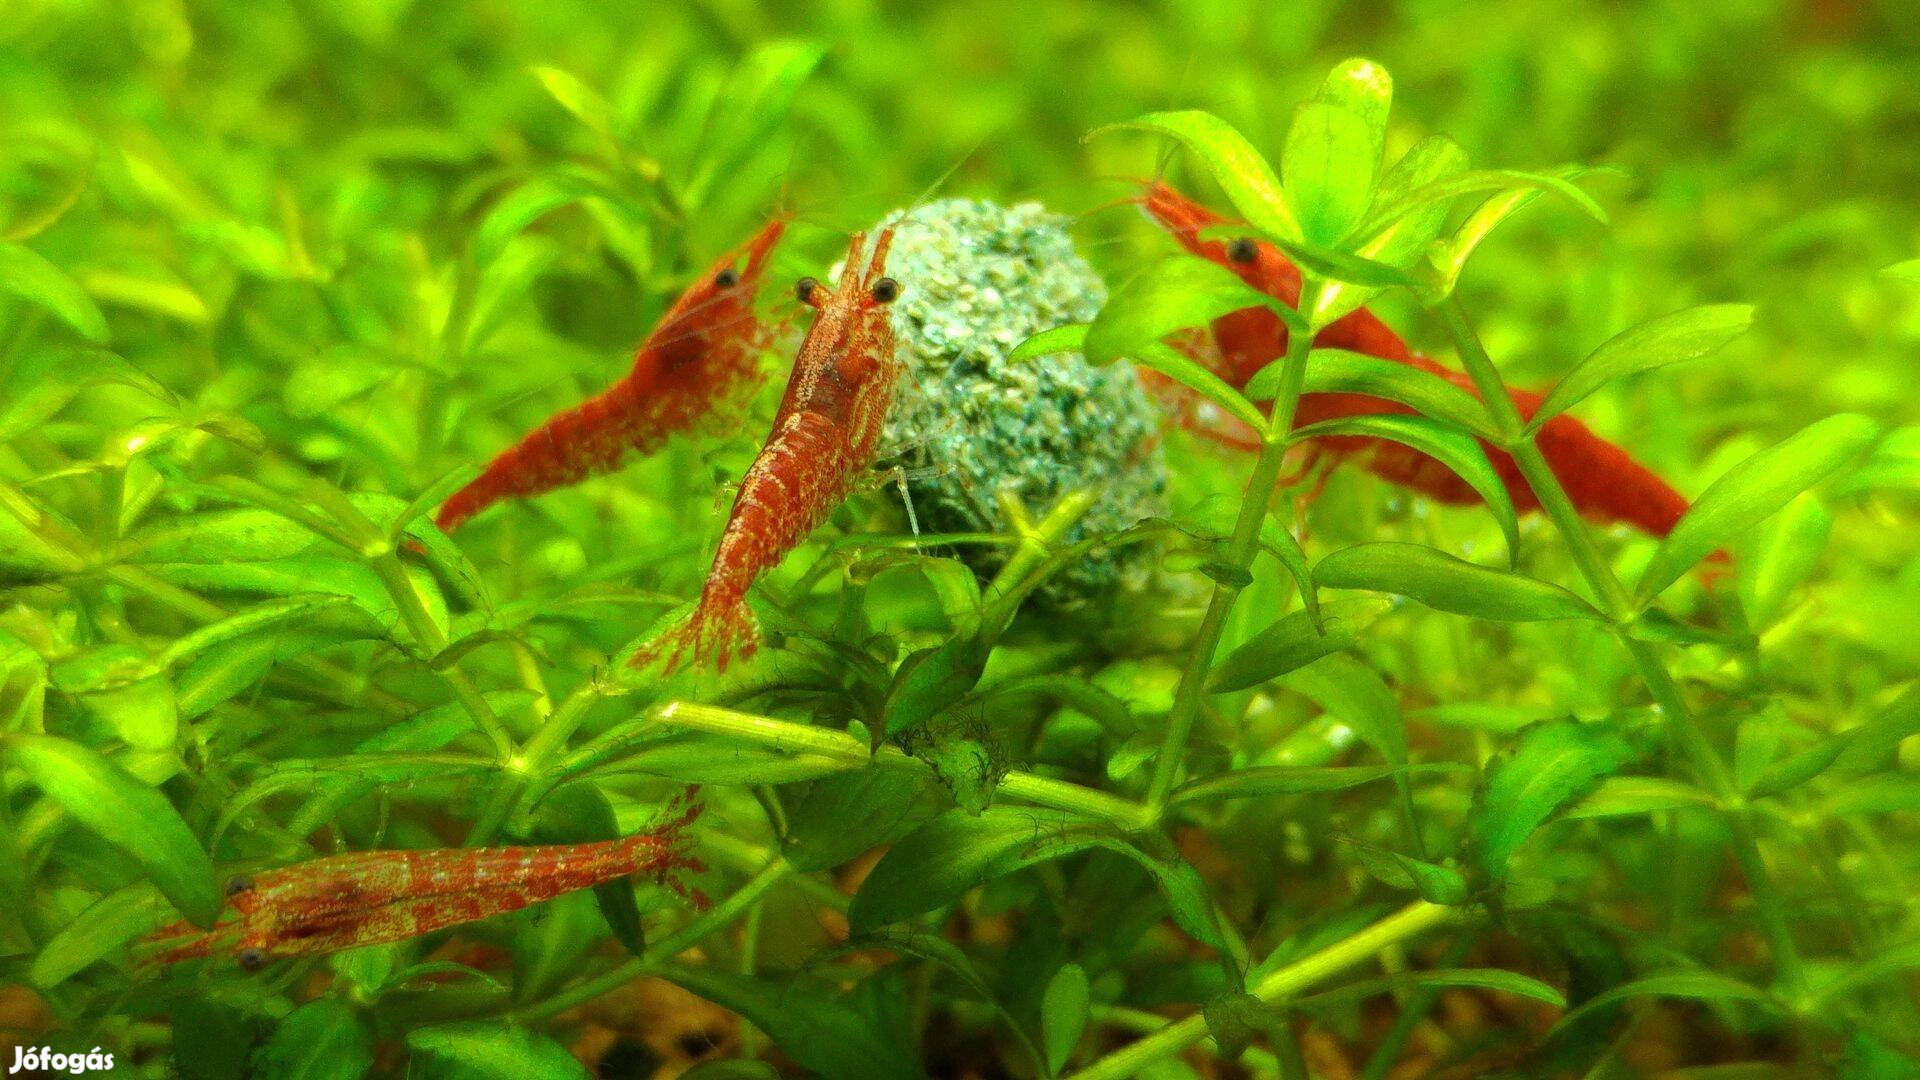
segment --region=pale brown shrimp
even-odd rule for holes
[[[184,921],[160,929],[148,941],[165,948],[148,961],[159,965],[230,951],[242,966],[253,970],[271,958],[310,955],[406,939],[530,906],[568,893],[634,874],[647,874],[704,907],[706,898],[681,886],[674,874],[705,869],[686,853],[685,829],[698,817],[702,807],[687,797],[675,804],[665,821],[644,832],[620,839],[574,845],[357,852],[315,860],[228,882],[227,897],[239,917],[203,932]]]
[[[685,290],[638,349],[631,370],[619,383],[581,404],[556,414],[492,461],[484,472],[447,500],[436,514],[436,524],[448,533],[494,502],[540,494],[619,467],[630,454],[656,452],[673,435],[710,427],[725,402],[739,397],[760,382],[759,356],[771,342],[771,328],[753,314],[753,304],[772,252],[787,225],[784,219],[774,219],[749,241],[719,259]]]
[[[852,237],[841,281],[833,288],[807,277],[797,284],[798,299],[819,312],[803,341],[768,440],[743,478],[698,603],[688,621],[640,649],[633,662],[640,665],[664,655],[671,671],[686,653],[723,671],[732,655],[750,655],[758,645],[758,631],[747,603],[748,589],[812,531],[852,492],[873,462],[902,365],[895,359],[892,329],[886,309],[902,287],[883,273],[894,230],[882,229],[867,257],[865,233]]]

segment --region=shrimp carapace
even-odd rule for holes
[[[750,655],[758,645],[758,631],[747,603],[748,589],[823,521],[853,491],[874,459],[902,365],[895,359],[892,327],[886,308],[906,287],[885,275],[885,262],[894,232],[891,227],[880,230],[869,253],[866,233],[853,236],[839,283],[832,287],[808,277],[796,285],[796,297],[817,313],[803,341],[767,441],[743,477],[698,603],[688,620],[641,648],[633,659],[637,666],[664,655],[671,671],[685,654],[724,671],[732,654]]]
[[[704,871],[704,865],[687,853],[686,831],[703,809],[688,793],[670,806],[663,821],[644,832],[619,839],[582,844],[500,848],[369,851],[332,856],[229,881],[225,894],[238,916],[204,932],[184,921],[162,928],[147,939],[161,949],[147,961],[160,965],[229,951],[244,968],[255,969],[270,958],[311,955],[402,940],[519,909],[625,876],[645,874],[703,909],[706,897],[679,882],[678,873]]]
[[[436,514],[436,525],[449,532],[494,502],[544,493],[619,467],[632,453],[654,453],[673,435],[710,428],[725,412],[722,406],[760,383],[760,356],[770,343],[772,330],[754,314],[754,299],[787,222],[775,218],[754,237],[712,264],[675,301],[638,349],[631,370],[619,383],[581,404],[556,414],[494,459],[480,475],[448,499]]]
[[[1625,523],[1656,537],[1666,536],[1688,508],[1688,501],[1659,476],[1573,417],[1561,414],[1548,421],[1537,434],[1540,451],[1575,505],[1587,517],[1606,524]],[[1254,239],[1202,236],[1226,220],[1157,180],[1137,198],[1146,212],[1192,254],[1230,269],[1249,285],[1290,305],[1297,305],[1303,280],[1298,269],[1276,245]],[[1316,448],[1340,459],[1354,458],[1379,477],[1446,503],[1471,504],[1481,501],[1472,488],[1438,461],[1403,444],[1366,436],[1332,436],[1317,440]],[[1229,384],[1242,388],[1260,369],[1286,353],[1289,329],[1267,308],[1250,308],[1215,319],[1211,328],[1217,357],[1200,355]],[[1478,396],[1470,378],[1413,352],[1393,330],[1363,307],[1332,323],[1315,336],[1315,347],[1343,349],[1403,363],[1440,377]],[[1397,402],[1354,393],[1314,393],[1301,397],[1295,427],[1358,415],[1413,412]],[[1540,503],[1509,454],[1482,442],[1518,512],[1537,510]],[[1258,444],[1229,423],[1194,425],[1200,433],[1237,448]],[[1536,392],[1508,391],[1523,416],[1530,419],[1543,400]]]

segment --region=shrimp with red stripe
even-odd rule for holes
[[[686,831],[703,809],[689,796],[675,803],[664,821],[645,832],[614,840],[573,845],[359,852],[333,856],[230,881],[225,892],[238,917],[204,932],[182,920],[152,934],[147,943],[160,949],[148,961],[159,965],[230,952],[241,966],[254,971],[269,959],[312,955],[407,939],[516,910],[622,877],[643,873],[704,909],[706,897],[685,887],[675,875],[706,869],[686,852]]]
[[[785,220],[775,219],[743,245],[717,260],[675,301],[637,351],[631,370],[621,381],[595,397],[553,416],[493,460],[482,474],[450,497],[436,514],[436,524],[448,533],[495,502],[537,495],[619,467],[632,453],[655,453],[672,435],[709,429],[724,412],[718,405],[741,396],[760,383],[759,357],[771,342],[773,329],[754,315],[753,303],[773,250],[785,229]]]
[[[1596,435],[1582,422],[1563,414],[1552,418],[1538,431],[1538,447],[1576,507],[1586,516],[1604,523],[1626,523],[1656,537],[1665,537],[1689,507],[1686,498],[1620,447]],[[1225,223],[1223,218],[1157,181],[1138,198],[1147,213],[1192,254],[1230,269],[1251,287],[1296,306],[1302,286],[1300,270],[1274,245],[1245,237],[1232,240],[1202,238],[1202,232]],[[1316,449],[1342,459],[1357,458],[1375,475],[1448,504],[1477,504],[1481,497],[1463,480],[1430,456],[1393,441],[1363,436],[1331,436],[1316,440]],[[1272,310],[1252,307],[1223,316],[1211,324],[1216,357],[1206,358],[1225,381],[1238,388],[1287,350],[1288,328]],[[1469,378],[1415,353],[1388,327],[1364,307],[1334,322],[1316,336],[1314,346],[1358,352],[1416,367],[1478,395]],[[1296,427],[1359,415],[1413,412],[1400,403],[1355,393],[1312,393],[1302,396],[1296,418]],[[1519,512],[1536,510],[1540,503],[1509,454],[1482,442],[1491,461]],[[1253,433],[1235,430],[1228,421],[1189,425],[1229,446],[1257,445]],[[1513,389],[1509,393],[1524,418],[1531,419],[1543,400],[1540,394]]]
[[[902,287],[884,272],[894,229],[881,229],[868,255],[866,233],[852,236],[841,279],[835,288],[807,277],[797,284],[798,299],[818,312],[801,345],[768,440],[743,477],[702,593],[689,619],[636,652],[636,666],[664,656],[670,671],[687,655],[724,671],[731,655],[751,655],[760,637],[746,599],[750,586],[796,546],[863,482],[865,473],[875,460],[886,416],[905,365],[895,358],[893,333],[887,309]]]

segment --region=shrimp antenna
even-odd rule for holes
[[[903,216],[929,203],[932,199],[965,164],[984,147],[986,140],[984,135],[961,154],[919,194],[911,204],[902,212]]]

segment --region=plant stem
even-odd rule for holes
[[[1726,763],[1707,738],[1674,679],[1650,644],[1630,637],[1624,626],[1636,613],[1633,600],[1598,550],[1578,511],[1537,445],[1494,363],[1468,321],[1457,295],[1450,294],[1438,310],[1455,342],[1465,367],[1502,438],[1503,447],[1513,458],[1543,509],[1565,540],[1576,563],[1613,621],[1614,631],[1658,705],[1670,737],[1698,778],[1724,809],[1734,853],[1755,904],[1783,981],[1795,996],[1805,993],[1805,978],[1787,916],[1761,852],[1753,817]]]
[[[1147,797],[1147,813],[1156,822],[1166,810],[1168,797],[1177,779],[1205,691],[1206,681],[1227,622],[1259,550],[1260,530],[1289,445],[1288,440],[1304,380],[1305,364],[1313,340],[1310,334],[1295,332],[1289,335],[1281,388],[1273,402],[1262,446],[1245,490],[1223,560],[1229,573],[1215,580],[1210,599],[1188,657],[1168,715],[1166,733],[1156,757]],[[1316,291],[1310,284],[1302,290],[1302,307]]]
[[[742,914],[792,870],[783,858],[775,858],[731,895],[672,934],[649,945],[643,955],[624,962],[598,976],[573,985],[545,1000],[516,1011],[513,1018],[524,1024],[537,1024],[651,973],[662,964],[730,923]]]
[[[447,649],[448,640],[428,611],[418,589],[397,555],[389,553],[370,559],[370,564],[382,581],[416,642],[430,658]],[[498,760],[505,764],[514,757],[513,739],[483,696],[465,673],[455,667],[440,672],[441,677],[453,691],[475,723],[477,729],[492,742]]]
[[[819,757],[851,769],[872,766],[931,773],[928,764],[889,745],[872,752],[865,743],[847,733],[694,703],[673,700],[653,712],[658,723],[728,736],[789,752]],[[1100,818],[1129,831],[1145,824],[1145,809],[1138,804],[1092,788],[1012,770],[999,780],[998,794],[1024,802]]]
[[[1420,900],[1342,940],[1269,973],[1250,988],[1250,993],[1268,1003],[1280,1002],[1326,978],[1371,959],[1385,949],[1461,917],[1461,910]],[[1066,1080],[1126,1080],[1153,1063],[1178,1053],[1208,1036],[1204,1015],[1196,1014],[1167,1025],[1140,1040],[1109,1054]]]

